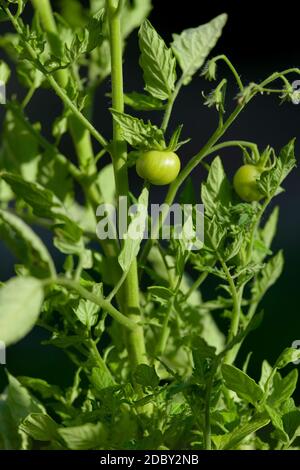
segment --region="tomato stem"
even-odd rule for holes
[[[124,300],[122,303],[122,308],[124,312],[136,325],[135,329],[127,333],[127,348],[132,368],[135,368],[138,364],[147,363],[147,361],[143,327],[137,324],[141,318],[140,309],[139,286],[137,268],[137,260],[135,259],[132,263],[125,280],[122,289],[124,296]],[[111,62],[112,70],[111,74],[112,88],[112,105],[115,110],[120,112],[124,112],[123,72],[122,55],[122,43],[120,17],[121,9],[121,3],[116,4],[115,0],[106,0],[107,7],[110,37]],[[119,124],[113,119],[113,147],[112,156],[117,192],[117,196],[128,196],[129,192],[128,182],[127,161],[127,146],[122,134]],[[118,285],[122,285],[123,279],[121,278]]]

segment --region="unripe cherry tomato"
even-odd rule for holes
[[[257,181],[260,177],[264,170],[264,169],[251,164],[247,164],[240,167],[237,171],[234,176],[233,183],[234,189],[241,199],[247,202],[259,201],[263,196],[258,188]]]
[[[142,153],[136,163],[136,170],[139,176],[154,185],[167,185],[174,181],[180,172],[181,165],[180,160],[176,153],[170,151],[151,150]]]

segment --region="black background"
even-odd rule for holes
[[[149,19],[167,42],[171,40],[172,33],[207,22],[213,17],[226,11],[230,16],[223,35],[212,55],[224,53],[233,61],[245,83],[260,81],[275,71],[300,65],[299,15],[296,10],[297,2],[282,3],[255,1],[250,2],[234,1],[187,1],[153,0],[154,7]],[[298,240],[300,233],[300,179],[299,169],[296,169],[285,184],[287,191],[278,197],[277,203],[280,207],[280,220],[278,233],[274,245],[274,251],[283,247],[286,261],[285,270],[277,285],[270,290],[263,303],[265,317],[260,329],[252,333],[242,349],[240,357],[240,363],[249,349],[254,352],[249,371],[257,378],[262,359],[266,357],[272,362],[282,350],[300,337],[299,280],[299,268],[300,256]],[[258,143],[260,150],[270,143],[277,151],[293,137],[300,137],[300,107],[287,102],[280,106],[278,96],[258,96],[246,109],[224,138],[252,140]],[[183,162],[187,162],[191,156],[200,149],[215,128],[217,120],[216,112],[203,106],[202,92],[208,93],[214,85],[205,81],[197,74],[190,86],[184,88],[176,104],[170,126],[171,130],[180,123],[184,123],[184,137],[192,137],[192,142],[181,150],[180,155]],[[69,384],[72,368],[63,355],[49,347],[40,347],[39,342],[44,333],[36,331],[8,351],[8,368],[13,374],[41,376],[55,383]],[[128,41],[125,55],[124,78],[126,91],[141,91],[143,87],[142,75],[138,65],[138,52],[136,31]],[[51,98],[51,108],[48,100],[49,92],[44,90],[37,93],[29,110],[31,119],[42,121],[44,135],[48,135],[51,128],[50,122],[60,111],[60,102],[55,98]],[[106,136],[110,135],[110,121],[107,109],[108,99],[103,97],[103,93],[109,90],[109,81],[98,91],[95,112],[95,125],[102,129]],[[0,279],[4,280],[13,275],[12,259],[0,241]],[[227,150],[222,153],[224,164],[230,176],[241,161],[241,154],[236,150]],[[237,89],[225,66],[220,64],[218,78],[227,77],[230,82],[228,89],[228,109],[232,108]],[[199,194],[201,181],[205,175],[204,169],[198,169],[194,175],[195,191]],[[8,88],[8,94],[20,92],[16,83],[13,79]],[[73,154],[70,144],[66,139],[63,150],[69,155]],[[153,199],[161,200],[163,195],[161,190],[154,190]],[[213,293],[210,283],[204,293],[207,299]],[[133,171],[131,177],[134,186],[139,184]],[[54,251],[58,264],[62,259]],[[49,239],[46,233],[40,232],[45,239]],[[159,120],[158,116],[154,116],[154,121]],[[293,81],[299,77],[293,76]],[[3,31],[5,26],[0,25]]]

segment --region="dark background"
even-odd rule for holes
[[[299,16],[293,8],[294,2],[280,7],[271,2],[212,1],[208,2],[190,1],[153,0],[154,9],[149,18],[166,41],[170,41],[172,33],[204,23],[224,11],[230,15],[222,37],[212,55],[224,53],[233,61],[245,83],[262,80],[273,72],[300,65],[299,28]],[[299,270],[300,254],[298,240],[300,233],[300,202],[299,169],[295,169],[285,184],[287,192],[278,197],[277,202],[280,207],[280,220],[278,233],[274,245],[274,251],[283,247],[286,261],[284,273],[276,286],[270,290],[263,303],[265,317],[262,326],[250,335],[241,352],[240,363],[249,349],[253,351],[249,372],[258,375],[261,362],[264,357],[273,362],[282,350],[300,337],[299,284]],[[256,141],[261,150],[270,143],[277,151],[292,138],[299,136],[300,107],[287,102],[280,106],[278,96],[258,96],[246,109],[224,138]],[[202,92],[208,92],[215,85],[206,82],[197,74],[191,84],[183,89],[175,107],[170,129],[184,122],[184,137],[192,137],[192,142],[179,153],[184,163],[200,149],[214,129],[217,121],[216,112],[203,106]],[[49,347],[42,347],[38,344],[45,333],[36,330],[21,342],[8,350],[7,366],[12,373],[18,375],[31,375],[43,377],[54,383],[69,384],[72,370],[70,364],[60,352]],[[126,91],[143,91],[142,75],[138,65],[138,52],[136,31],[127,42],[124,73]],[[60,112],[60,102],[52,96],[50,109],[47,91],[40,91],[33,100],[29,110],[31,120],[40,120],[43,125],[43,132],[48,135],[51,127],[50,122]],[[109,91],[109,80],[98,92],[95,114],[95,123],[108,137],[110,133],[110,122],[107,110],[107,98],[103,98],[103,92]],[[0,280],[5,280],[13,275],[13,260],[0,241]],[[241,162],[240,153],[236,150],[227,150],[222,153],[224,163],[230,177]],[[237,91],[235,85],[226,68],[220,62],[219,77],[229,77],[228,93],[229,108]],[[205,174],[202,168],[194,173],[195,190],[200,192],[200,184]],[[8,86],[8,96],[19,90],[13,79]],[[72,152],[69,142],[64,141],[64,150],[69,156]],[[162,191],[157,189],[152,197],[158,200],[162,198]],[[39,232],[46,240],[48,234]],[[210,288],[203,294],[211,295]],[[3,32],[7,27],[0,25]],[[133,173],[132,182],[136,181]]]

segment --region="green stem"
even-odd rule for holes
[[[241,91],[243,91],[244,87],[240,77],[237,71],[227,56],[222,54],[214,58],[213,59],[214,62],[217,62],[219,60],[223,60],[227,65],[233,74],[240,90]]]
[[[220,142],[222,143],[216,145],[210,149],[209,154],[208,152],[206,156],[219,151],[220,150],[224,148],[233,147],[247,147],[251,149],[255,155],[259,158],[259,152],[256,144],[252,142],[248,141],[238,140],[231,140],[233,141]]]
[[[211,153],[213,147],[216,143],[224,134],[244,108],[245,105],[238,105],[222,126],[216,130],[198,154],[195,155],[184,168],[174,182],[170,186],[164,202],[163,209],[161,213],[161,216],[154,227],[153,226],[152,238],[148,240],[141,255],[141,264],[144,264],[153,245],[153,243],[158,237],[161,225],[164,221],[169,211],[169,208],[172,204],[180,187],[190,174],[201,162],[205,157]]]
[[[173,202],[180,187],[196,166],[200,164],[205,157],[211,153],[211,149],[215,144],[224,134],[245,107],[254,97],[258,93],[257,89],[246,102],[239,103],[235,109],[225,122],[219,126],[199,153],[194,156],[179,175],[177,179],[171,184],[165,200],[165,205],[171,205]],[[154,230],[154,235],[152,239],[149,239],[145,246],[141,256],[141,262],[144,264],[153,245],[153,239],[157,239],[160,228],[160,223],[164,221],[168,211],[167,206],[165,211]],[[281,72],[276,72],[258,85],[263,87],[276,80],[283,77],[288,74],[293,73],[300,74],[300,69],[296,68],[291,68]],[[166,109],[166,117],[164,120],[168,124],[170,110]],[[174,102],[171,101],[168,106],[172,109]]]
[[[208,276],[208,272],[204,272],[200,274],[200,275],[192,285],[188,291],[185,295],[185,300],[188,300],[191,295],[200,287],[207,277]]]
[[[56,93],[64,103],[72,112],[77,118],[81,123],[102,146],[105,147],[109,144],[104,137],[97,130],[83,114],[79,110],[56,81],[54,77],[44,70],[43,74],[44,73],[49,83],[52,87]]]
[[[94,303],[107,312],[109,315],[126,328],[131,331],[135,331],[137,327],[136,323],[121,313],[109,302],[107,300],[96,295],[82,287],[79,283],[68,279],[62,278],[56,278],[50,282],[54,282],[60,285],[76,291],[85,299],[90,301]],[[49,281],[46,282],[49,284]]]
[[[219,259],[227,279],[230,289],[232,297],[233,302],[233,306],[231,323],[229,332],[228,337],[228,343],[236,336],[239,327],[240,313],[241,308],[240,307],[240,296],[237,290],[233,279],[227,266],[225,262],[221,256],[219,256]]]
[[[169,336],[171,331],[169,325],[169,321],[172,310],[176,301],[177,296],[179,292],[182,280],[184,273],[184,269],[182,269],[181,273],[178,278],[175,286],[171,285],[173,289],[173,294],[168,307],[164,320],[160,336],[159,335],[156,351],[156,356],[159,356],[163,354],[165,350]],[[187,262],[188,258],[187,256],[185,262]]]
[[[36,90],[36,87],[34,82],[29,89],[21,104],[21,108],[24,109],[27,107],[31,100]]]
[[[183,85],[184,80],[184,76],[182,76],[177,83],[175,89],[173,93],[169,99],[167,105],[164,115],[162,124],[161,128],[165,133],[167,129],[171,116],[174,103]]]
[[[95,342],[96,341],[90,340],[91,350],[95,361],[98,365],[100,370],[105,370],[106,374],[111,378],[112,382],[114,382],[114,380],[112,376],[110,371],[107,366],[99,351]]]
[[[205,450],[212,450],[211,435],[211,416],[210,409],[211,397],[214,379],[218,366],[218,362],[216,358],[216,360],[212,367],[208,381],[206,386],[205,399],[204,425],[203,434],[203,446]]]
[[[112,105],[114,109],[120,112],[124,111],[123,73],[122,42],[120,19],[121,7],[121,3],[116,4],[115,0],[106,0],[107,7],[110,37],[111,63],[112,70],[111,74],[112,88]],[[127,145],[123,138],[120,126],[113,120],[113,150],[112,154],[117,193],[117,196],[128,196],[129,190],[128,185],[127,162]],[[126,314],[135,324],[140,320],[140,308],[139,287],[137,267],[137,263],[135,259],[130,268],[123,286],[124,300],[123,305],[123,309]],[[139,364],[147,362],[143,327],[136,325],[136,328],[127,334],[127,348],[132,367],[134,368]]]

